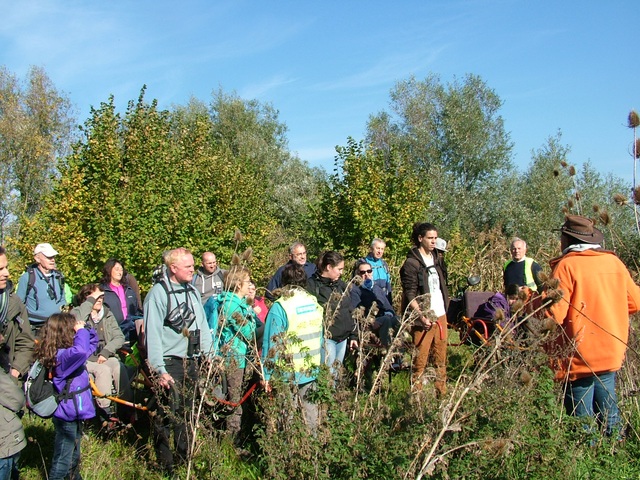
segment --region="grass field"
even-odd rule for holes
[[[580,423],[562,413],[562,385],[554,383],[544,355],[536,345],[526,351],[506,346],[477,350],[467,345],[448,348],[449,393],[442,401],[428,387],[421,396],[410,395],[408,371],[381,375],[381,388],[376,393],[346,385],[331,388],[325,381],[319,382],[318,399],[323,406],[323,425],[316,438],[310,435],[298,416],[287,414],[296,408],[287,404],[286,396],[254,394],[256,412],[248,428],[251,432],[240,455],[224,438],[212,412],[207,411],[199,421],[192,463],[177,470],[178,478],[212,479],[301,478],[418,478],[513,479],[520,478],[563,479],[640,478],[640,449],[637,378],[639,359],[633,344],[619,378],[620,405],[628,433],[624,442],[585,432]],[[157,469],[147,418],[143,415],[133,427],[108,435],[97,425],[87,426],[82,446],[82,476],[88,480],[136,479],[140,480],[164,478]],[[28,480],[45,479],[52,453],[53,429],[52,422],[27,414],[23,419],[29,442],[21,457],[21,478]],[[456,343],[457,333],[450,330],[450,343]]]

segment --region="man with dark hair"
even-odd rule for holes
[[[449,301],[447,286],[446,267],[442,255],[436,249],[437,231],[433,223],[414,223],[412,234],[413,247],[409,252],[400,272],[403,291],[402,300],[402,311],[414,321],[411,331],[417,352],[414,359],[412,378],[412,387],[414,392],[422,391],[422,376],[428,362],[432,345],[436,370],[436,379],[434,384],[437,395],[442,396],[446,393],[446,364],[447,330],[446,312]]]
[[[301,265],[294,263],[285,266],[282,272],[283,293],[273,304],[266,319],[263,341],[262,360],[264,367],[264,375],[265,389],[269,392],[271,388],[270,380],[273,375],[281,375],[287,383],[294,386],[293,392],[302,407],[304,418],[311,432],[315,434],[318,424],[319,412],[317,404],[309,398],[315,388],[319,367],[322,363],[321,355],[323,344],[323,309],[318,303],[316,298],[305,290],[307,279],[306,273]],[[291,359],[287,366],[287,359]]]
[[[561,347],[556,379],[568,380],[565,396],[565,407],[568,414],[580,417],[586,416],[595,417],[602,424],[607,435],[611,435],[619,431],[620,418],[615,390],[615,379],[625,357],[629,333],[629,315],[640,310],[640,289],[634,282],[625,266],[614,253],[602,248],[603,235],[594,225],[591,219],[575,215],[567,215],[566,220],[560,230],[562,255],[550,262],[552,269],[551,277],[559,282],[558,288],[563,297],[550,307],[550,313],[562,329],[557,340]]]
[[[34,340],[29,323],[26,309],[23,303],[13,292],[13,287],[9,280],[8,261],[5,248],[0,246],[0,348],[3,352],[3,369],[16,380],[27,373],[32,361],[34,346]]]
[[[293,264],[297,264],[303,267],[308,279],[316,272],[316,264],[307,261],[307,253],[305,245],[300,242],[294,242],[289,249],[289,261],[278,269],[269,282],[266,288],[265,296],[272,301],[276,300],[272,293],[277,289],[284,285],[281,278],[284,268],[288,265]]]

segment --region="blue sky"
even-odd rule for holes
[[[505,101],[501,113],[515,146],[514,162],[523,171],[530,162],[532,151],[561,129],[563,143],[571,147],[570,161],[578,166],[588,160],[602,173],[612,173],[630,181],[633,163],[629,151],[633,137],[625,122],[630,109],[640,109],[640,59],[638,53],[639,1],[539,1],[492,0],[311,2],[307,1],[105,1],[101,2],[58,0],[20,2],[0,0],[0,63],[22,78],[31,64],[44,67],[56,86],[67,94],[76,107],[80,124],[87,118],[90,106],[97,106],[113,94],[119,109],[124,110],[128,101],[136,99],[143,84],[148,86],[147,99],[157,98],[161,107],[186,103],[191,96],[207,101],[218,88],[273,104],[288,127],[289,148],[314,165],[331,170],[336,145],[345,145],[348,136],[361,140],[369,116],[389,107],[389,91],[398,80],[415,75],[419,80],[434,72],[446,82],[469,73],[478,74]]]

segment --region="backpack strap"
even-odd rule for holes
[[[34,290],[34,298],[36,305],[35,311],[39,310],[38,290],[36,286],[37,264],[34,263],[27,266],[28,279],[27,283],[27,287],[25,295],[25,300],[29,295],[30,291]],[[61,271],[53,269],[51,273],[54,283],[57,280],[60,291],[61,298],[64,298],[65,292],[64,293],[65,278]],[[36,314],[30,313],[30,317],[45,320],[49,317],[41,317]],[[55,295],[55,283],[52,287]]]
[[[194,286],[190,283],[185,284],[180,288],[176,290],[172,288],[170,289],[168,284],[169,280],[164,276],[162,279],[158,281],[163,287],[167,296],[167,306],[164,320],[165,324],[172,310],[171,307],[171,294],[173,293],[174,296],[179,293],[186,293],[187,305],[188,303],[188,296],[190,292],[197,293],[197,291]],[[191,325],[189,323],[188,327]]]
[[[27,287],[25,295],[25,300],[29,295],[30,291],[33,290],[34,292],[34,297],[36,304],[35,311],[39,310],[38,292],[35,283],[36,281],[35,264],[32,264],[27,267],[28,278]]]
[[[75,377],[70,377],[66,379],[64,389],[56,395],[56,399],[58,403],[70,399],[73,401],[74,407],[77,415],[79,412],[79,408],[78,403],[77,396],[90,389],[90,384],[80,389],[71,392],[70,388],[72,381]]]
[[[388,263],[383,259],[381,259],[382,264],[384,269],[385,269],[388,275],[390,276],[390,269]]]

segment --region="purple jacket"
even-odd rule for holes
[[[504,314],[503,320],[499,324],[504,327],[508,324],[511,318],[511,308],[505,295],[501,292],[497,292],[484,303],[480,305],[475,313],[474,317],[476,317],[488,320],[494,320],[498,310],[502,310]]]
[[[75,333],[73,346],[65,349],[59,349],[57,353],[57,363],[54,371],[53,384],[57,391],[61,392],[65,387],[67,378],[72,377],[69,392],[84,390],[68,399],[61,400],[54,414],[55,417],[67,421],[83,420],[95,417],[95,408],[93,402],[91,389],[89,387],[89,377],[86,368],[86,361],[94,352],[98,344],[98,336],[94,329],[89,330],[82,328]]]

